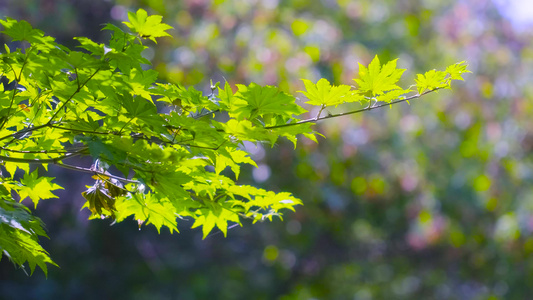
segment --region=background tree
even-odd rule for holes
[[[430,297],[445,299],[502,297],[520,299],[529,293],[530,256],[528,196],[531,192],[529,174],[529,89],[524,78],[530,78],[529,36],[500,15],[500,10],[490,1],[442,3],[417,1],[339,2],[330,5],[319,2],[285,1],[275,9],[268,9],[274,2],[258,2],[254,5],[232,5],[198,1],[177,4],[153,1],[154,9],[163,9],[182,24],[170,24],[181,30],[176,45],[168,45],[169,51],[154,52],[154,60],[168,58],[157,65],[177,81],[187,81],[205,69],[205,81],[191,82],[208,91],[208,78],[216,78],[216,69],[227,79],[270,83],[269,77],[292,90],[303,90],[299,78],[327,77],[334,84],[345,82],[355,73],[352,56],[368,63],[376,52],[384,60],[400,56],[401,67],[420,73],[432,61],[442,62],[442,67],[466,58],[475,74],[461,90],[435,101],[423,101],[405,111],[398,109],[322,124],[320,129],[328,138],[327,143],[306,145],[293,156],[290,150],[281,145],[273,150],[256,149],[255,155],[262,158],[259,171],[243,170],[240,178],[254,178],[266,187],[289,191],[307,201],[293,217],[282,223],[255,226],[249,230],[231,229],[228,240],[214,236],[199,244],[201,234],[183,230],[178,240],[162,241],[147,230],[140,236],[135,228],[118,225],[110,232],[106,224],[85,224],[77,214],[83,200],[73,204],[70,200],[53,208],[43,206],[42,216],[53,235],[59,221],[70,223],[56,247],[44,247],[57,253],[61,271],[51,270],[48,282],[35,277],[15,280],[8,264],[2,285],[14,293],[37,293],[41,296],[88,291],[114,296],[141,296],[196,298],[208,297],[229,298],[253,292],[257,297],[316,298],[395,298]],[[241,54],[219,41],[233,36],[249,54]],[[136,8],[141,2],[117,2],[110,5],[116,14],[131,5]],[[224,32],[218,24],[233,17],[236,25]],[[218,40],[205,33],[211,28],[219,28]],[[318,60],[313,54],[313,41],[318,45]],[[115,270],[129,270],[118,280]],[[80,259],[80,252],[89,260],[94,257],[90,265]],[[91,232],[98,240],[87,242]],[[131,237],[118,237],[120,231]],[[41,289],[26,289],[29,284]]]

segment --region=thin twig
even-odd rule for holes
[[[78,83],[78,87],[74,93],[61,105],[59,109],[55,112],[47,123],[48,124],[50,124],[54,121],[53,120],[57,115],[72,99],[77,93],[79,93],[84,86],[100,71],[100,68],[98,68],[94,73],[89,76],[89,78],[80,86]]]
[[[294,123],[290,123],[272,126],[267,126],[263,129],[273,129],[285,127],[294,126],[307,123],[315,123],[322,120],[339,117],[363,112],[372,110],[378,108],[391,105],[409,101],[415,99],[419,98],[422,96],[440,89],[442,88],[434,88],[436,89],[426,91],[421,94],[417,94],[406,98],[391,102],[385,102],[378,105],[370,106],[360,109],[348,112],[341,113],[329,115],[323,117],[317,118],[312,118],[304,120],[299,121]]]
[[[104,178],[107,177],[112,177],[108,175],[96,174],[94,175],[98,176],[99,180],[106,182],[126,192],[133,194],[137,193],[137,191],[131,191],[123,187],[119,186],[112,182],[108,179]]]
[[[51,129],[52,128],[63,130],[76,132],[93,134],[112,135],[119,135],[119,134],[112,132],[103,132],[86,130],[70,128],[54,125],[50,125]]]
[[[47,153],[61,154],[74,153],[87,149],[87,147],[82,147],[65,150],[16,150],[3,147],[0,147],[0,149],[6,151],[16,153],[22,153],[43,154],[49,154]]]
[[[55,162],[54,164],[60,167],[64,168],[78,171],[97,175],[101,175],[116,179],[120,181],[129,183],[140,184],[140,182],[139,181],[127,179],[122,177],[103,172],[101,172],[94,170],[86,168],[70,165]]]
[[[1,136],[0,141],[12,137],[20,136],[24,134],[25,133],[35,131],[45,127],[50,127],[53,123],[48,123],[44,124],[27,128],[2,137]]]
[[[192,116],[192,118],[197,119],[199,119],[205,116],[219,112],[219,109],[215,109],[217,110],[209,111],[201,114],[195,115],[197,116]]]
[[[8,157],[4,156],[0,156],[0,160],[5,161],[22,163],[35,164],[42,164],[51,163],[56,164],[60,161],[80,155],[80,153],[72,153],[74,154],[69,154],[62,156],[54,158],[33,159],[23,158]]]
[[[316,117],[315,116],[315,120],[319,120],[320,118],[320,116],[322,112],[326,107],[326,106],[327,105],[323,104],[320,109]]]

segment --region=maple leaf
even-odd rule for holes
[[[240,120],[247,118],[248,119],[252,119],[259,116],[263,117],[267,114],[273,114],[282,116],[287,118],[291,118],[293,114],[298,115],[307,111],[295,103],[295,99],[294,97],[279,90],[279,88],[272,86],[262,86],[252,83],[248,86],[242,85],[237,85],[238,91],[234,96],[242,101],[237,102],[233,102],[233,110],[230,114]]]
[[[48,270],[46,263],[47,263],[57,266],[50,258],[48,254],[38,242],[37,238],[18,228],[9,227],[4,224],[0,224],[0,250],[7,256],[14,262],[21,266],[26,262],[28,262],[32,275],[36,265],[40,267],[46,275]]]
[[[0,186],[0,258],[4,255],[8,257],[13,262],[21,266],[27,262],[30,268],[32,274],[36,266],[40,267],[47,276],[47,263],[57,266],[38,242],[39,236],[47,237],[46,233],[43,228],[43,224],[41,220],[31,214],[29,209],[22,204],[15,201],[9,196],[10,192],[4,186]]]
[[[7,18],[6,20],[0,20],[0,23],[4,26],[5,30],[1,32],[10,36],[15,41],[27,41],[35,45],[37,49],[42,50],[49,50],[54,49],[56,45],[53,38],[49,36],[45,36],[41,30],[35,29],[26,21],[17,21],[11,18]]]
[[[315,135],[316,134],[320,135],[324,137],[324,136],[316,132],[311,129],[312,124],[310,123],[297,124],[299,125],[281,127],[277,128],[271,130],[271,132],[277,135],[285,137],[292,142],[295,149],[297,145],[297,135],[302,134],[307,137],[316,142],[318,142]]]
[[[446,72],[449,74],[451,79],[454,80],[459,80],[463,81],[462,74],[465,73],[471,73],[470,71],[466,69],[468,65],[467,65],[465,61],[461,61],[461,62],[451,65],[446,68]]]
[[[137,193],[130,196],[124,197],[118,197],[116,202],[117,214],[116,212],[118,222],[133,214],[139,225],[146,224],[144,225],[152,224],[157,230],[159,234],[162,226],[169,227],[170,233],[178,232],[175,209],[168,198],[159,198],[156,194],[150,193],[143,194],[141,193]]]
[[[411,91],[410,87],[409,89],[399,89],[390,91],[382,95],[380,95],[376,97],[376,101],[391,103],[393,100],[398,100],[403,98],[407,93],[411,92]]]
[[[103,214],[103,208],[112,215],[113,215],[116,210],[115,203],[115,198],[109,195],[109,191],[104,188],[101,184],[97,183],[90,187],[89,187],[87,191],[82,192],[82,196],[87,200],[86,204],[82,207],[88,207],[92,214],[98,217]]]
[[[207,210],[205,209],[199,210],[200,215],[196,219],[194,223],[191,228],[196,228],[202,226],[203,239],[205,239],[216,225],[223,233],[226,238],[227,234],[227,225],[228,221],[232,221],[240,224],[239,216],[235,213],[230,210],[226,209],[220,206],[219,206],[214,209]]]
[[[82,48],[90,52],[94,55],[96,55],[100,56],[105,54],[105,45],[103,44],[99,44],[85,37],[75,37],[74,39],[81,43],[78,47]]]
[[[218,88],[219,106],[220,104],[221,109],[227,110],[231,110],[233,106],[234,100],[241,101],[243,100],[234,97],[234,94],[231,87],[227,81],[226,82],[223,89],[219,87]]]
[[[21,200],[25,199],[26,197],[30,197],[34,204],[36,209],[39,200],[44,199],[59,198],[51,192],[54,190],[63,189],[62,187],[50,181],[56,178],[52,177],[40,177],[38,174],[38,168],[31,173],[26,173],[24,177],[21,180],[22,186],[19,191],[19,193]]]
[[[134,32],[138,33],[140,37],[149,39],[156,43],[158,42],[154,39],[158,37],[171,36],[165,31],[173,28],[167,24],[161,22],[162,20],[162,16],[156,15],[148,16],[147,12],[143,9],[139,9],[136,13],[128,12],[128,18],[130,22],[122,22],[127,26]]]
[[[446,78],[447,74],[446,72],[434,70],[430,70],[423,74],[418,74],[415,80],[417,87],[418,93],[421,94],[427,90],[432,90],[438,88],[442,88],[449,87],[449,79]]]
[[[362,100],[362,96],[351,93],[350,94],[351,86],[346,85],[332,86],[326,78],[322,78],[315,84],[310,81],[306,79],[302,79],[306,88],[306,91],[298,91],[303,94],[310,100],[306,102],[308,104],[322,106],[336,106],[343,103],[347,102],[351,102],[359,100]]]
[[[269,140],[273,143],[277,140],[272,140],[268,133],[268,131],[261,127],[254,126],[250,121],[246,120],[238,121],[234,119],[230,119],[229,121],[224,124],[221,124],[225,132],[238,139],[252,141],[252,142]]]
[[[376,55],[368,67],[368,68],[361,64],[359,64],[359,73],[360,79],[353,79],[359,86],[359,90],[362,94],[376,96],[392,90],[402,89],[396,84],[399,80],[406,69],[396,69],[396,63],[397,59],[388,62],[382,66],[377,55]]]
[[[133,97],[129,94],[126,94],[121,97],[123,107],[125,108],[128,113],[128,116],[139,119],[148,125],[151,125],[155,127],[162,127],[164,123],[164,119],[157,114],[157,109],[153,102],[144,98],[141,96],[137,96]]]
[[[240,172],[240,164],[245,163],[250,164],[257,167],[257,164],[249,157],[247,152],[229,147],[224,147],[219,149],[219,153],[217,156],[215,166],[215,173],[218,174],[224,170],[225,168],[229,166],[235,174],[236,179],[238,179]]]

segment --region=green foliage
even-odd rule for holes
[[[307,119],[299,118],[307,110],[296,103],[296,98],[273,86],[237,85],[236,93],[226,81],[223,89],[214,84],[210,96],[204,96],[200,91],[175,84],[156,83],[158,72],[146,67],[149,63],[141,54],[146,47],[142,40],[167,36],[171,27],[161,22],[161,16],[149,16],[143,9],[129,15],[128,32],[109,24],[103,28],[111,32],[109,45],[98,44],[84,37],[77,38],[83,51],[75,51],[64,47],[23,21],[1,20],[5,35],[23,43],[25,48],[12,51],[7,44],[0,68],[3,75],[15,88],[4,88],[0,104],[0,159],[8,175],[1,178],[4,188],[1,216],[3,234],[0,246],[5,254],[18,265],[28,262],[32,270],[38,265],[46,272],[46,263],[53,263],[46,252],[37,244],[37,236],[44,234],[39,222],[26,208],[14,200],[30,197],[36,207],[39,200],[56,197],[51,191],[62,188],[47,177],[40,176],[37,169],[30,172],[30,164],[42,165],[45,169],[50,164],[94,175],[95,183],[82,193],[92,218],[109,218],[117,223],[131,216],[141,224],[153,224],[159,232],[163,226],[177,232],[177,219],[194,218],[193,228],[201,226],[204,238],[216,227],[226,235],[229,222],[239,224],[243,218],[259,221],[281,218],[284,210],[293,210],[303,202],[287,192],[276,193],[236,183],[242,164],[257,165],[242,148],[244,141],[275,144],[281,136],[296,144],[300,134],[317,142],[311,126],[319,120],[368,110],[417,98],[424,93],[450,87],[452,79],[462,79],[460,74],[467,72],[465,63],[454,64],[444,72],[431,71],[416,78],[418,94],[397,85],[404,70],[396,68],[396,59],[381,66],[377,55],[367,68],[361,64],[357,88],[346,85],[333,86],[324,78],[316,84],[304,79],[305,90],[303,94],[309,98],[308,104],[321,106],[318,116]],[[320,116],[323,109],[347,102],[361,102],[361,109],[336,115]],[[72,158],[90,155],[95,163],[91,166],[78,165]],[[112,165],[123,175],[111,174],[108,170]],[[16,175],[18,168],[26,173],[20,180]],[[167,114],[157,107],[166,106],[171,109]],[[224,171],[229,168],[234,176]]]
[[[465,62],[461,62],[450,66],[444,71],[431,70],[422,75],[421,73],[417,75],[416,83],[418,92],[421,94],[427,91],[433,90],[437,88],[450,88],[449,84],[451,80],[464,80],[461,74],[470,72],[466,68]]]
[[[314,85],[310,80],[304,79],[303,80],[306,90],[301,92],[310,100],[305,103],[312,105],[323,106],[336,106],[343,103],[348,102],[352,102],[349,100],[358,100],[350,93],[351,87],[347,85],[332,86],[326,78],[322,78]]]
[[[40,219],[32,216],[28,208],[10,198],[10,194],[8,190],[5,186],[0,186],[0,258],[4,255],[8,257],[14,264],[21,266],[27,262],[32,273],[38,265],[47,275],[47,263],[56,265],[50,258],[47,252],[38,244],[38,236],[42,236],[47,237]]]
[[[390,91],[401,90],[401,89],[397,84],[405,69],[396,69],[396,60],[390,61],[383,65],[381,65],[379,59],[376,55],[368,67],[359,64],[360,71],[359,72],[360,79],[353,79],[359,86],[359,92],[373,96],[378,96]]]
[[[165,31],[173,28],[167,24],[161,23],[163,17],[158,15],[148,16],[146,10],[140,9],[135,13],[129,12],[128,15],[130,22],[124,22],[124,24],[128,26],[131,31],[139,34],[143,38],[147,38],[155,42],[157,37],[171,36]]]

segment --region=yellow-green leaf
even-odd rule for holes
[[[147,38],[157,43],[155,38],[160,37],[167,36],[171,36],[166,31],[173,28],[167,24],[161,22],[162,20],[162,16],[156,15],[148,16],[147,12],[143,9],[139,9],[136,13],[128,12],[128,18],[130,22],[122,22],[127,26],[134,32],[136,32],[143,38]]]
[[[26,197],[30,197],[36,208],[39,201],[42,199],[59,198],[51,192],[58,189],[63,189],[62,187],[56,184],[51,182],[54,178],[52,177],[42,177],[38,175],[38,168],[31,173],[26,173],[24,177],[20,180],[23,185],[20,189],[19,193],[21,200],[25,199]]]
[[[361,99],[363,98],[359,95],[356,95],[350,92],[351,87],[347,85],[332,86],[326,78],[322,78],[315,84],[309,80],[305,79],[302,79],[306,88],[306,91],[299,91],[302,93],[310,100],[305,103],[320,106],[336,106],[345,102],[351,102],[356,101],[356,98]]]
[[[388,62],[382,66],[377,55],[376,55],[368,67],[368,68],[361,64],[359,64],[359,79],[353,79],[359,86],[359,90],[361,94],[376,96],[392,90],[400,89],[397,83],[400,79],[405,69],[397,69],[396,66],[397,59]]]

